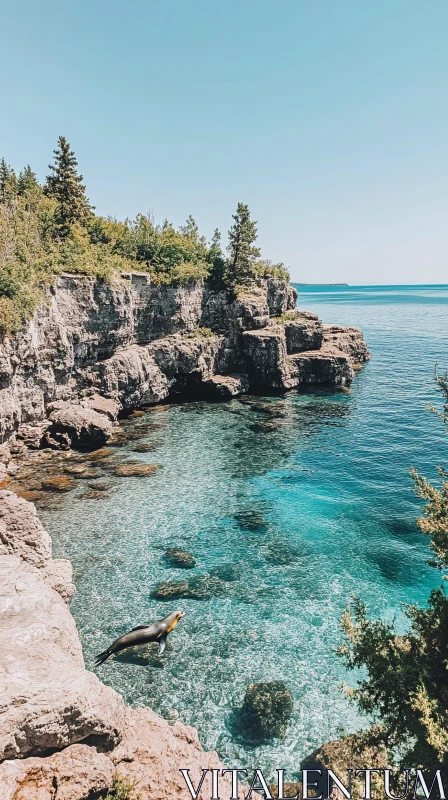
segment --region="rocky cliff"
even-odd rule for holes
[[[51,540],[39,522],[34,505],[3,489],[0,493],[0,778],[0,797],[4,800],[90,800],[111,788],[116,773],[137,783],[143,800],[185,800],[190,796],[179,768],[189,768],[193,784],[197,786],[204,768],[222,769],[216,752],[202,752],[196,731],[177,722],[171,725],[147,708],[129,709],[116,692],[102,684],[96,676],[85,669],[79,637],[67,603],[74,591],[69,561],[51,559]],[[221,800],[228,800],[232,793],[227,776],[219,779]],[[209,774],[204,784],[203,797],[211,796]]]
[[[260,279],[233,301],[225,292],[213,292],[198,281],[180,287],[152,285],[148,274],[131,272],[110,283],[86,276],[60,275],[48,292],[48,301],[19,335],[0,344],[0,442],[16,436],[32,447],[96,446],[107,439],[119,409],[129,410],[169,398],[206,396],[224,399],[252,389],[283,390],[311,384],[346,385],[354,379],[353,365],[370,357],[360,329],[323,325],[316,315],[296,309],[297,292],[284,281],[275,278]]]

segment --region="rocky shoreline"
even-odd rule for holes
[[[120,462],[117,448],[129,441],[129,431],[118,423],[120,415],[139,415],[141,408],[188,397],[224,400],[252,391],[281,391],[311,385],[348,386],[358,365],[370,357],[360,329],[325,325],[313,313],[296,310],[296,291],[281,279],[260,279],[242,296],[230,302],[227,294],[212,292],[197,282],[184,287],[153,287],[147,275],[133,272],[110,284],[89,277],[61,275],[49,292],[48,300],[21,334],[0,344],[0,559],[2,655],[0,661],[1,710],[0,721],[0,784],[4,800],[23,800],[33,797],[55,800],[82,800],[97,797],[111,787],[116,773],[137,782],[143,799],[186,798],[186,788],[179,767],[190,768],[194,785],[198,783],[203,767],[221,768],[216,752],[203,753],[195,730],[177,722],[170,724],[148,709],[129,709],[118,694],[85,669],[79,637],[67,604],[75,591],[70,561],[51,558],[51,540],[41,524],[33,504],[72,488],[76,480],[86,480],[86,496],[100,496],[107,491],[107,470],[118,476],[148,474],[158,466],[131,460]],[[138,445],[139,435],[158,424],[142,422],[140,434],[134,431],[136,453],[152,445]],[[223,780],[221,798],[231,796],[231,781]]]

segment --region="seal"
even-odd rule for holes
[[[95,666],[99,666],[103,663],[111,656],[131,647],[152,642],[159,642],[159,654],[163,653],[165,649],[168,634],[174,629],[179,621],[187,613],[184,611],[174,611],[157,622],[147,625],[141,625],[134,628],[129,632],[118,638],[104,651],[96,656]]]

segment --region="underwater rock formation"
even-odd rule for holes
[[[287,726],[293,711],[293,699],[290,691],[282,681],[252,683],[248,685],[244,699],[241,714],[241,719],[247,735],[255,739],[262,741],[274,738],[282,738],[286,735]]]

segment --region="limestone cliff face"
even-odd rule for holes
[[[347,384],[353,379],[353,362],[366,360],[369,355],[360,330],[324,326],[313,313],[296,311],[297,292],[282,279],[259,279],[234,301],[224,292],[213,292],[198,281],[179,287],[151,285],[149,274],[130,272],[110,283],[86,276],[60,275],[48,293],[48,301],[19,335],[0,344],[0,441],[5,441],[15,434],[29,445],[86,446],[92,436],[96,446],[110,436],[112,415],[97,405],[106,397],[115,402],[117,409],[131,409],[171,397],[208,395],[227,398],[253,387],[287,389],[310,383]],[[88,397],[96,396],[96,407]]]

